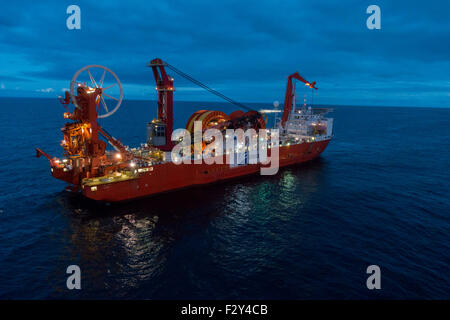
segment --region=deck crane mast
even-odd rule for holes
[[[288,77],[285,96],[283,115],[282,114],[281,124],[284,128],[284,126],[292,110],[293,106],[293,102],[295,95],[295,87],[293,84],[293,79],[296,79],[302,82],[307,86],[312,89],[318,90],[317,89],[319,88],[315,87],[316,82],[310,82],[306,80],[297,72],[295,72]]]
[[[148,124],[149,142],[164,151],[170,151],[174,145],[171,139],[173,128],[173,93],[174,89],[173,84],[174,79],[167,74],[165,68],[168,64],[159,58],[155,58],[147,65],[152,68],[152,69],[156,84],[156,89],[158,92],[158,102],[157,119]]]

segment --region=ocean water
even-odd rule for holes
[[[231,182],[187,190],[120,204],[96,204],[64,191],[65,184],[52,178],[45,158],[35,158],[34,147],[40,147],[49,154],[59,157],[63,109],[56,100],[1,98],[0,103],[0,124],[2,137],[0,159],[0,299],[99,299],[103,298],[150,299],[401,299],[409,298],[450,299],[450,169],[450,109],[367,107],[335,107],[332,115],[335,119],[335,136],[321,157],[312,162],[283,169],[274,177],[252,176]],[[117,113],[101,122],[107,130],[126,144],[134,147],[145,140],[145,123],[155,116],[155,102],[125,101]],[[189,115],[199,108],[234,110],[228,106],[218,103],[175,102],[175,126],[183,127]],[[74,264],[80,266],[82,290],[66,289],[66,267]],[[381,270],[381,290],[367,290],[366,267],[377,264]]]

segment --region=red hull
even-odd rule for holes
[[[198,185],[202,185],[235,178],[260,172],[261,164],[247,165],[243,165],[232,167],[228,164],[183,164],[177,165],[170,162],[154,166],[152,171],[143,173],[136,179],[99,185],[94,192],[89,186],[83,186],[82,192],[86,197],[100,201],[114,202],[128,200]],[[323,140],[323,141],[280,147],[279,166],[282,167],[298,163],[309,161],[319,156],[326,148],[330,140]]]

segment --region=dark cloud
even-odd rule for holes
[[[145,66],[148,61],[158,56],[204,82],[237,99],[248,101],[269,101],[282,98],[286,76],[298,70],[308,78],[318,81],[324,101],[335,104],[367,100],[367,104],[372,104],[373,100],[412,105],[417,101],[433,106],[445,104],[449,107],[450,71],[450,25],[448,17],[450,3],[441,1],[377,1],[382,13],[382,30],[367,30],[365,10],[373,1],[235,1],[99,1],[78,1],[82,16],[82,30],[68,31],[65,25],[67,3],[63,1],[12,2],[3,6],[0,16],[0,55],[13,58],[14,64],[2,64],[2,82],[32,82],[39,88],[50,87],[58,81],[69,81],[75,71],[86,64],[101,64],[109,67],[117,73],[124,84],[154,86],[151,72]],[[180,90],[179,97],[198,98],[199,91]],[[177,86],[191,86],[185,81],[177,77]],[[407,102],[408,92],[415,92]]]

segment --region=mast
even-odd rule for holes
[[[171,140],[171,136],[173,131],[173,81],[174,79],[168,76],[165,70],[166,63],[157,57],[148,64],[152,69],[156,84],[156,89],[158,92],[158,105],[157,120],[158,124],[164,126],[164,134],[165,139],[164,143],[157,146],[160,150],[169,151],[175,146]]]

